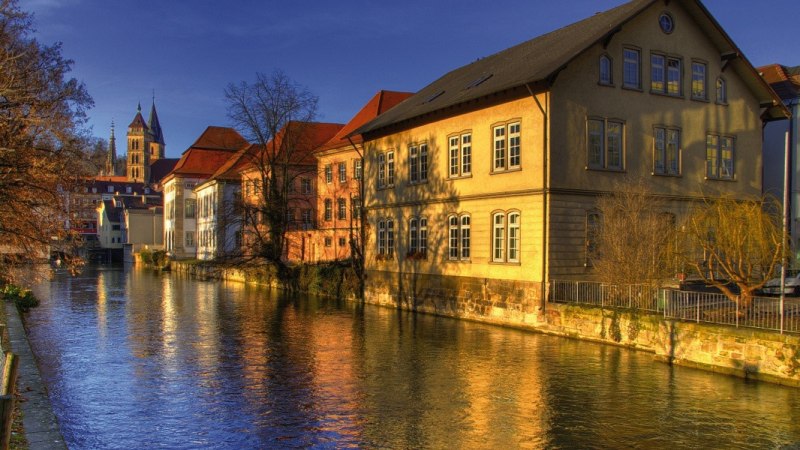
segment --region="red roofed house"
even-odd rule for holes
[[[359,240],[361,224],[361,210],[363,163],[363,152],[361,135],[348,136],[356,129],[413,95],[412,93],[387,91],[382,90],[373,96],[365,106],[329,141],[316,153],[318,173],[317,177],[318,195],[318,231],[311,245],[309,261],[330,261],[350,258],[352,250]],[[307,222],[303,216],[302,222]]]
[[[800,171],[800,139],[798,139],[798,127],[800,123],[800,106],[800,66],[789,67],[777,64],[757,68],[759,72],[775,91],[786,106],[790,109],[792,116],[786,120],[773,121],[766,124],[764,128],[763,163],[763,189],[765,193],[770,193],[782,199],[783,191],[785,141],[787,132],[789,133],[791,161],[790,177],[791,225],[790,234],[794,243],[795,258],[791,265],[796,268],[800,260],[800,214],[800,186],[798,178]]]
[[[258,151],[262,147],[252,144],[244,147],[231,156],[212,176],[194,188],[195,196],[197,200],[197,258],[201,260],[211,260],[223,257],[238,256],[241,252],[242,244],[241,231],[242,219],[241,196],[241,176],[240,171],[246,167],[249,162],[249,156]]]
[[[317,169],[314,153],[342,129],[343,124],[292,121],[285,125],[274,139],[268,142],[264,151],[248,153],[248,166],[241,171],[244,224],[243,239],[243,252],[248,255],[257,255],[263,252],[264,246],[272,244],[280,236],[272,236],[264,218],[266,213],[277,213],[284,221],[284,227],[283,258],[288,261],[300,261],[308,259],[311,236],[304,232],[313,228],[313,223],[308,219],[316,216],[316,192],[313,185]],[[261,188],[268,185],[268,180],[279,183],[274,188],[285,194],[286,205],[266,205],[269,195]]]
[[[249,143],[232,128],[209,126],[191,147],[185,151],[172,171],[161,180],[164,196],[164,244],[168,255],[174,258],[192,258],[196,256],[197,242],[196,238],[197,222],[196,216],[197,212],[194,187],[209,178],[237,152]]]

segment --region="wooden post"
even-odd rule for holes
[[[2,383],[0,385],[0,448],[4,450],[9,449],[14,406],[15,403],[14,394],[16,384],[18,365],[18,356],[10,352],[5,352],[5,363],[3,371]]]

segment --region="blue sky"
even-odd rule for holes
[[[130,1],[104,0],[21,0],[21,8],[34,13],[38,39],[45,43],[63,42],[63,55],[75,61],[72,75],[85,83],[96,104],[89,114],[93,134],[107,139],[112,119],[117,123],[117,135],[123,137],[140,101],[144,112],[149,111],[153,91],[166,142],[167,157],[178,157],[208,125],[230,126],[222,93],[227,83],[253,80],[256,72],[269,73],[278,68],[319,96],[319,120],[344,123],[379,89],[416,91],[447,72],[477,59],[623,3],[619,0],[513,0],[504,2],[407,0],[402,2],[362,1],[317,2],[240,0],[228,2],[206,0]],[[703,2],[755,66],[777,62],[787,65],[800,65],[797,33],[793,31],[800,8],[798,0],[710,0]]]

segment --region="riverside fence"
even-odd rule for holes
[[[629,285],[619,286],[587,281],[550,281],[549,286],[549,301],[557,303],[583,304],[607,308],[616,308],[636,310],[662,315],[666,318],[688,321],[709,323],[795,333],[800,333],[800,298],[786,298],[782,303],[780,298],[770,297],[754,297],[752,303],[747,307],[741,306],[739,301],[733,301],[723,294],[717,293],[686,291],[667,288],[656,288],[645,285]]]

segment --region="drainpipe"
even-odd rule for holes
[[[549,93],[545,91],[545,105],[542,104],[534,93],[529,84],[525,84],[527,90],[536,103],[542,115],[543,121],[542,175],[543,184],[542,229],[542,261],[541,276],[542,282],[540,294],[540,310],[544,312],[547,302],[549,275],[548,257],[549,253],[548,242],[548,196],[550,184],[548,167],[549,145],[549,118],[548,114],[549,100]]]

